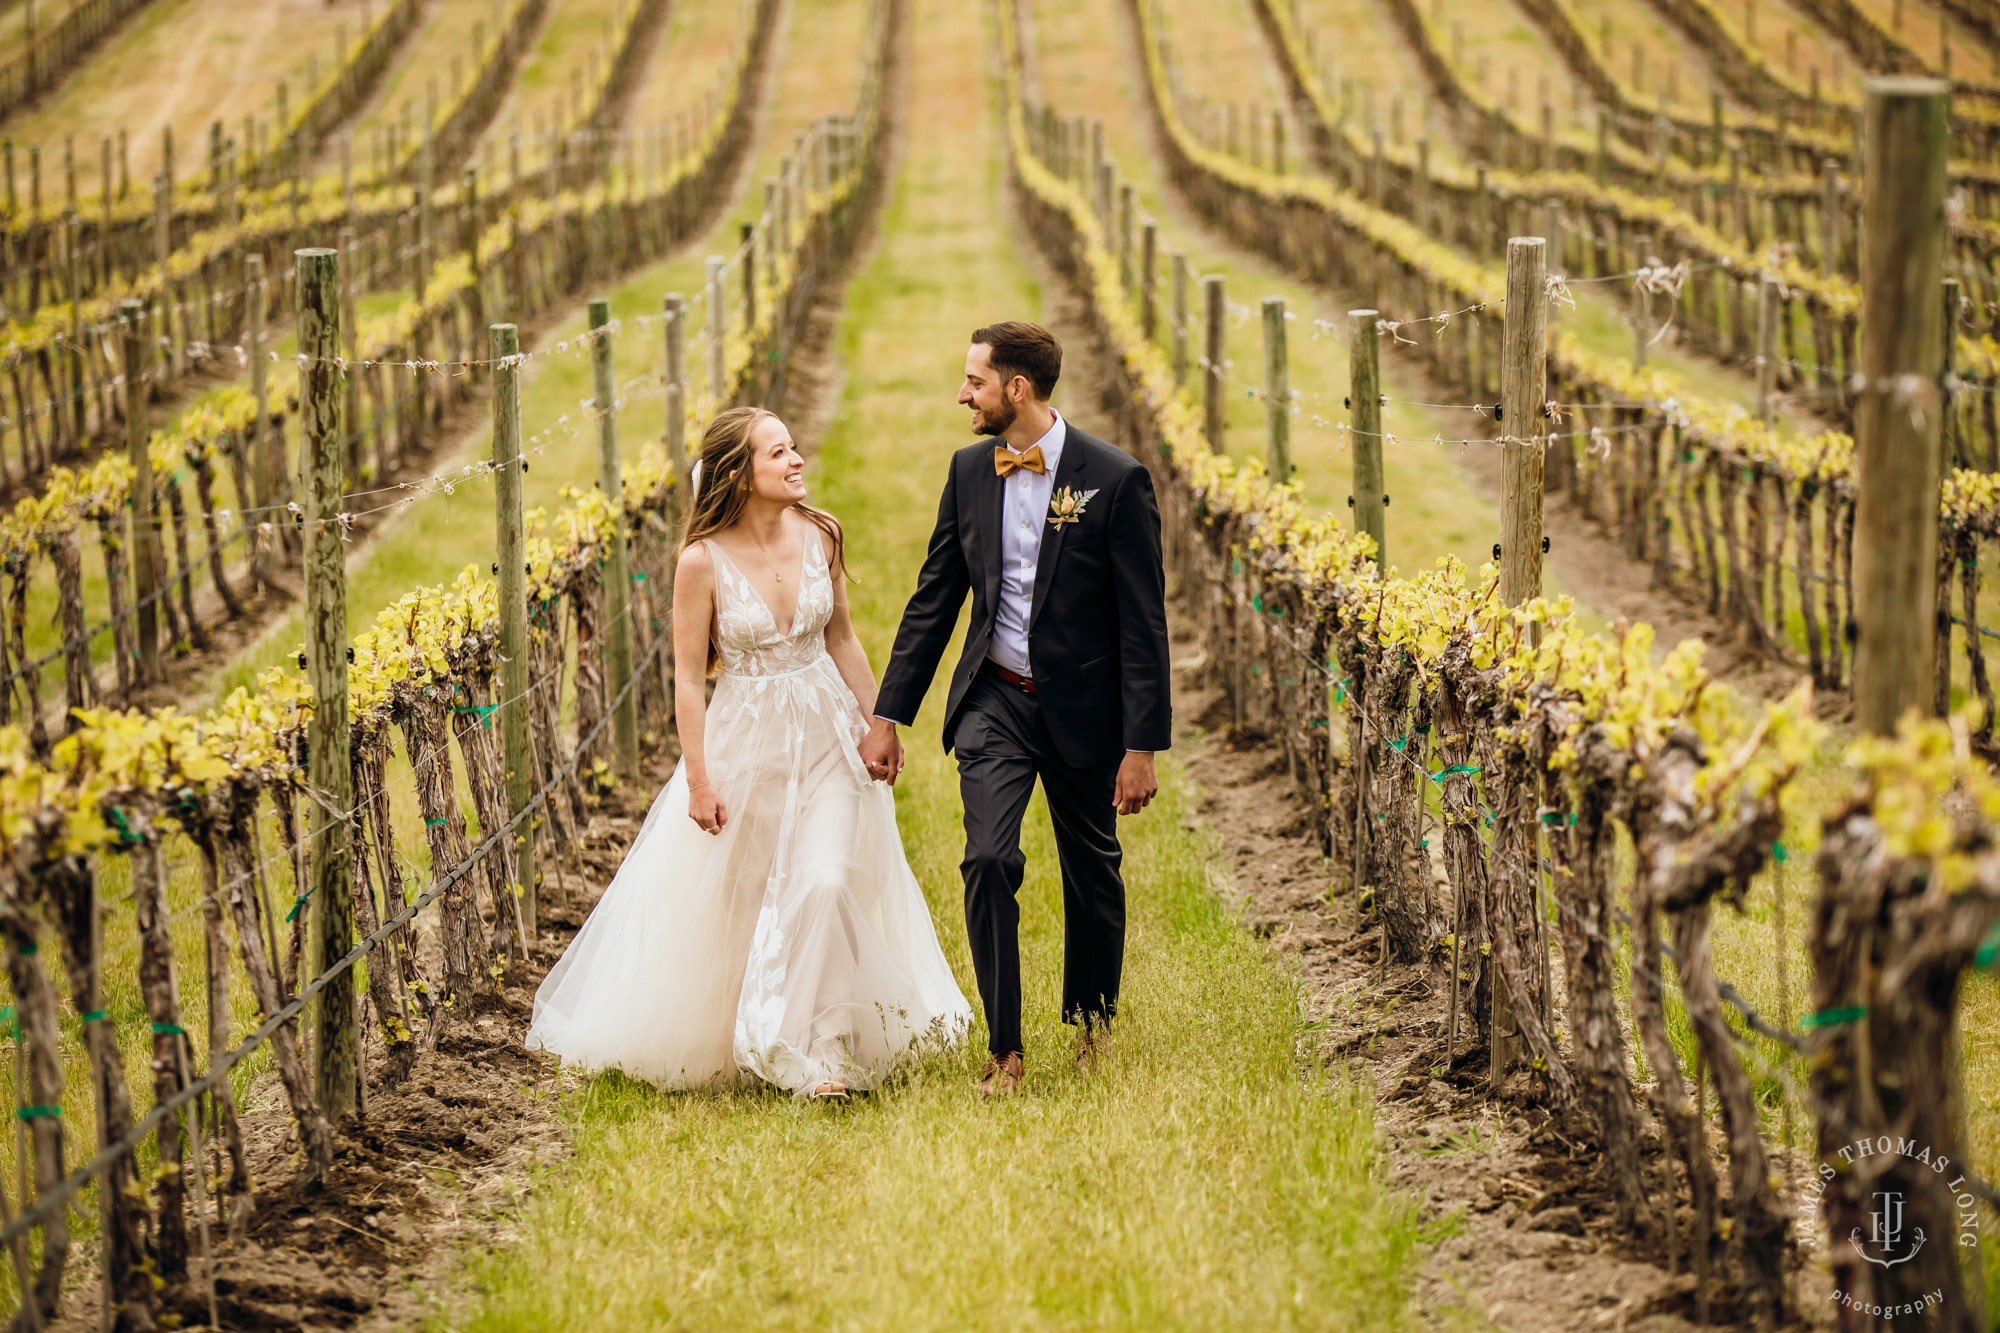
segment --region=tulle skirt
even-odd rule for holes
[[[777,675],[720,677],[706,715],[708,771],[726,810],[724,830],[710,835],[690,820],[684,764],[657,797],[626,859],[572,944],[538,988],[527,1044],[588,1070],[616,1069],[671,1089],[730,1084],[750,1074],[800,1095],[829,1080],[867,1089],[913,1048],[959,1040],[972,1015],[940,948],[927,905],[903,854],[890,787],[869,777],[855,748],[867,724],[829,656],[802,669]]]

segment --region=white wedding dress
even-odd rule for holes
[[[801,1096],[825,1081],[870,1088],[912,1048],[956,1041],[972,1015],[942,953],[926,903],[903,854],[890,787],[869,777],[856,749],[867,723],[826,649],[823,633],[833,607],[833,585],[817,528],[805,532],[799,599],[790,633],[781,632],[759,593],[714,543],[706,543],[715,567],[717,643],[721,672],[706,713],[707,769],[728,816],[720,834],[705,833],[690,819],[684,762],[660,794],[611,885],[537,992],[527,1044],[588,1070],[615,1069],[671,1089],[733,1084],[746,1072]]]

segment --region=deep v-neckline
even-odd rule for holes
[[[804,586],[809,566],[809,552],[807,548],[813,533],[803,533],[801,539],[801,552],[793,614],[788,628],[781,629],[779,620],[765,596],[750,578],[746,569],[718,543],[712,543],[734,567],[751,594],[764,611],[773,628],[785,638],[796,636],[804,603]]]

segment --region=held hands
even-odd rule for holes
[[[895,731],[895,724],[876,717],[872,722],[868,731],[858,744],[858,753],[871,777],[887,782],[892,788],[903,767],[905,760],[904,749]]]
[[[726,808],[713,787],[704,780],[690,785],[689,816],[701,828],[712,835],[718,835],[727,822]]]
[[[1114,804],[1119,814],[1128,816],[1137,814],[1147,806],[1158,792],[1154,755],[1150,752],[1128,751],[1121,763],[1116,776],[1114,788]]]

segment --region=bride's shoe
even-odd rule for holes
[[[813,1100],[836,1101],[845,1101],[848,1097],[848,1090],[844,1084],[832,1082],[818,1084],[808,1096]]]

